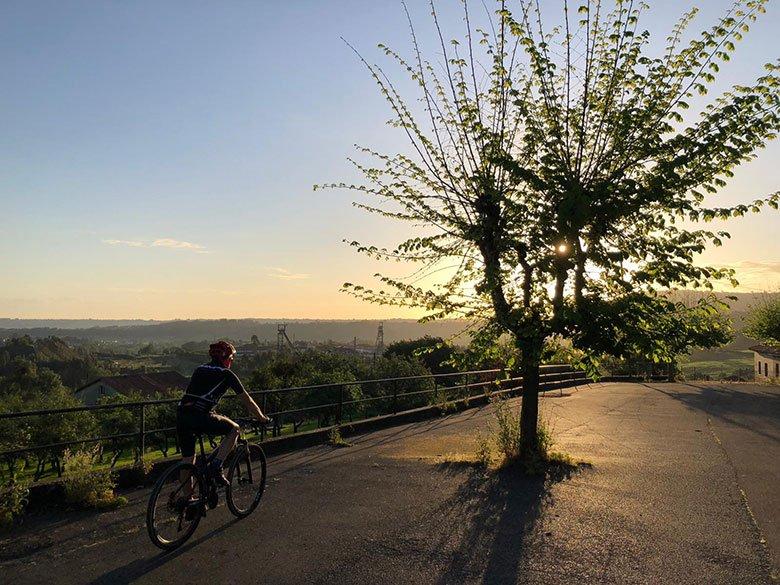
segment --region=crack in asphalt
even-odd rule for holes
[[[707,413],[707,425],[713,439],[726,460],[733,474],[734,483],[739,493],[743,508],[746,514],[758,547],[761,551],[762,560],[770,582],[775,583],[780,582],[780,571],[773,566],[772,555],[768,542],[749,503],[746,493],[739,481],[739,475],[730,455],[726,450],[721,440],[717,434],[712,423],[712,418]]]

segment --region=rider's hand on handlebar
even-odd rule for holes
[[[262,416],[257,417],[257,420],[262,424],[266,424],[270,423],[272,419],[269,417],[263,414],[260,415]]]

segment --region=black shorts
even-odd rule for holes
[[[210,411],[206,412],[186,407],[178,407],[177,412],[177,433],[181,452],[183,457],[191,457],[195,455],[196,434],[214,435],[226,435],[238,428],[237,424],[229,418]]]

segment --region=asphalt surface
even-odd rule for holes
[[[541,411],[555,431],[559,448],[592,464],[566,478],[535,479],[510,472],[481,473],[466,461],[474,456],[476,432],[493,418],[489,407],[351,438],[353,447],[338,449],[324,446],[274,458],[269,463],[269,486],[259,509],[246,520],[235,521],[223,505],[208,514],[189,543],[172,553],[162,555],[148,541],[143,521],[148,490],[132,491],[128,507],[107,513],[75,513],[31,518],[21,530],[0,540],[0,582],[5,583],[390,583],[615,583],[736,584],[776,583],[780,556],[780,387],[740,385],[604,384],[565,390],[568,396],[543,398]]]

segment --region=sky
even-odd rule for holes
[[[401,4],[395,0],[163,2],[4,0],[0,5],[0,261],[0,317],[39,318],[217,318],[221,317],[362,318],[410,317],[418,313],[366,304],[338,291],[343,281],[371,283],[371,275],[385,267],[356,254],[342,239],[390,245],[404,237],[404,227],[353,208],[349,192],[312,190],[313,184],[357,179],[347,159],[355,142],[393,153],[408,150],[401,134],[384,124],[391,114],[365,69],[340,37],[344,37],[371,60],[386,64],[375,45],[382,41],[405,52],[409,47],[408,30]],[[728,223],[733,239],[704,255],[701,261],[736,267],[744,291],[780,288],[779,214],[770,211]],[[767,14],[757,21],[715,87],[749,82],[762,73],[761,64],[777,58],[776,30],[780,30],[780,6],[770,2]],[[753,199],[779,189],[780,146],[775,141],[741,169],[713,203],[719,206]],[[642,23],[662,42],[687,3],[656,0]],[[462,30],[459,2],[440,0],[438,6],[447,36],[459,36]],[[731,3],[724,0],[706,0],[692,29],[703,29]],[[425,1],[407,0],[421,39],[429,38],[430,20]],[[543,0],[546,21],[559,20],[559,1]],[[400,275],[412,270],[394,265],[390,273]],[[399,72],[395,77],[402,89],[410,87]]]

